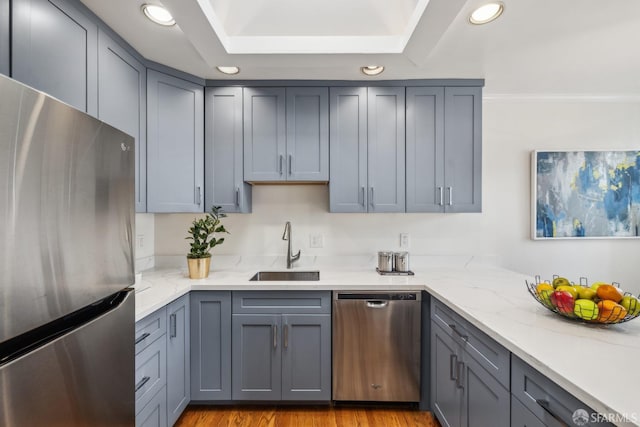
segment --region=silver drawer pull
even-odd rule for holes
[[[457,328],[455,324],[449,324],[448,326],[452,329],[454,333],[459,336],[462,340],[467,341],[468,341],[469,338],[468,335],[463,335]]]
[[[367,301],[367,307],[372,308],[383,308],[388,306],[388,301]]]
[[[557,421],[564,427],[568,427],[568,424],[563,421],[560,417],[551,410],[549,406],[549,402],[546,400],[540,399],[536,399],[536,403],[540,406],[553,418]]]
[[[175,313],[174,313],[170,315],[170,338],[173,338],[177,336],[177,318]]]
[[[364,207],[366,203],[365,191],[365,187],[363,186],[361,187],[362,199],[362,206]]]
[[[290,155],[288,157],[288,171],[289,175],[292,175],[292,161],[293,157],[294,156]]]
[[[135,392],[137,392],[150,380],[150,376],[146,376],[142,378],[138,384],[136,384],[135,388]]]
[[[464,362],[457,362],[456,372],[457,374],[456,383],[456,387],[460,389],[464,389],[463,374],[464,376]]]
[[[277,325],[273,325],[272,327],[273,339],[273,348],[276,349],[277,345]]]
[[[284,156],[282,155],[280,155],[279,158],[279,175],[282,175],[283,173],[283,160]]]
[[[442,206],[444,203],[443,191],[443,187],[439,186],[441,187],[437,187],[439,192],[439,200],[438,205]]]
[[[135,344],[137,345],[138,344],[144,340],[151,335],[149,334],[151,333],[145,333],[135,340]]]
[[[283,336],[284,334],[284,348],[287,349],[288,347],[288,336],[289,334],[288,329],[289,329],[287,324],[285,324],[284,327]]]
[[[236,188],[235,199],[235,204],[236,206],[240,206],[240,191],[239,187]]]
[[[452,194],[453,192],[452,187],[447,187],[449,195],[448,201],[448,205],[452,206],[453,204],[453,198]]]
[[[451,354],[450,357],[450,380],[455,381],[457,385],[457,369],[456,371],[457,365],[457,357],[455,354]]]

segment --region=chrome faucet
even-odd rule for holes
[[[291,269],[294,262],[300,258],[300,249],[296,255],[292,255],[292,246],[291,239],[292,241],[291,232],[291,223],[287,220],[285,227],[282,239],[284,240],[288,240],[287,257],[287,269]]]

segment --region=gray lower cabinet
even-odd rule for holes
[[[231,291],[193,291],[190,296],[191,338],[191,400],[195,402],[202,401],[231,400]]]
[[[166,335],[167,325],[166,307],[164,307],[135,323],[135,391],[136,425],[152,426],[167,426],[166,392],[167,376],[167,339]]]
[[[146,68],[140,61],[121,46],[102,30],[98,32],[98,118],[123,131],[135,138],[135,200],[136,212],[146,212],[146,138],[147,134],[146,119],[146,92],[147,88],[146,73]]]
[[[232,399],[237,400],[260,400],[327,401],[331,400],[331,331],[330,292],[301,291],[289,292],[274,291],[270,292],[233,292],[232,336]]]
[[[330,212],[405,212],[405,87],[373,87],[367,88],[345,87],[330,88]]]
[[[289,87],[285,88],[243,88],[244,102],[244,180],[249,182],[308,181],[327,181],[329,177],[328,102],[328,89],[324,87]]]
[[[481,87],[407,87],[407,131],[406,144],[407,212],[481,212],[481,169],[482,165],[481,118]]]
[[[483,427],[489,425],[497,427],[510,425],[509,352],[466,322],[438,301],[432,298],[431,317],[431,406],[437,418],[443,426],[456,427]]]
[[[168,424],[166,415],[167,405],[167,399],[166,388],[162,387],[140,411],[136,415],[135,427],[166,427],[173,424]]]
[[[10,54],[11,44],[10,42],[11,38],[10,21],[11,23],[10,12],[10,0],[0,0],[0,73],[9,76],[10,74],[10,60],[11,62]]]
[[[204,112],[203,87],[188,81],[149,69],[147,73],[147,211],[157,213],[168,212],[203,212],[204,206]]]
[[[539,419],[526,407],[516,398],[513,395],[511,398],[511,427],[548,427]]]
[[[12,77],[17,80],[53,96],[80,110],[97,116],[97,49],[98,29],[96,24],[79,10],[72,2],[65,0],[12,0],[11,5],[12,10],[11,65]]]
[[[244,182],[243,173],[243,96],[241,87],[218,87],[205,89],[205,210],[209,211],[212,206],[221,206],[225,212],[250,213],[252,197],[251,186]]]
[[[190,367],[191,363],[190,354],[190,313],[189,294],[187,294],[167,305],[168,326],[167,341],[167,380],[166,399],[168,424],[173,425],[180,416],[190,401],[191,388],[190,383],[191,378]]]

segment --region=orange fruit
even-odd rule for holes
[[[622,306],[618,304],[611,300],[602,300],[597,303],[598,310],[598,314],[597,321],[603,323],[614,323],[624,318],[627,314],[627,310]]]
[[[617,303],[621,301],[623,297],[623,295],[614,285],[605,284],[598,287],[596,292],[598,297],[603,300],[609,300],[613,301]]]

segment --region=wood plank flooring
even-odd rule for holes
[[[185,411],[175,425],[177,427],[351,427],[441,427],[430,412],[421,412],[416,409],[404,407],[366,406],[206,406],[190,405]]]

